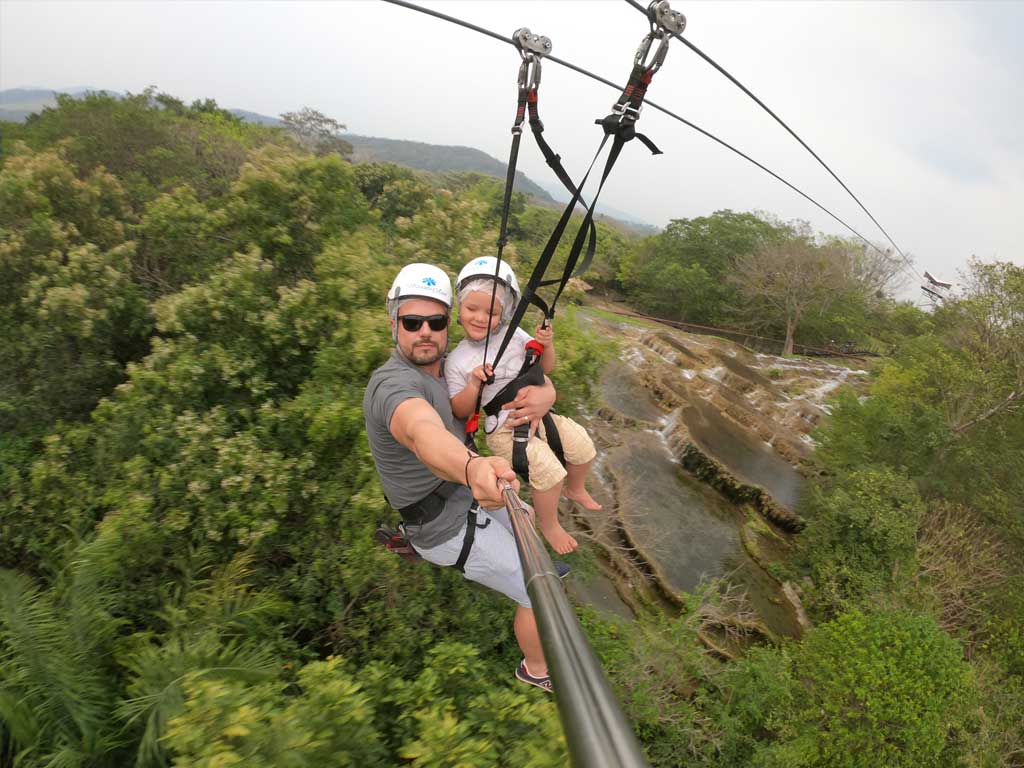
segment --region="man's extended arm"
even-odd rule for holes
[[[518,482],[508,462],[500,457],[483,457],[467,462],[470,454],[462,443],[446,429],[438,413],[426,400],[419,398],[410,398],[401,403],[393,412],[389,428],[396,440],[413,452],[422,463],[436,475],[444,479],[464,484],[468,478],[474,497],[485,509],[503,506],[499,479],[509,480],[518,491]]]

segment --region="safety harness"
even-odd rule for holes
[[[571,196],[540,255],[491,365],[496,367],[531,303],[543,312],[545,327],[554,318],[555,306],[569,280],[588,269],[596,249],[596,228],[593,219],[598,199],[624,145],[636,137],[654,154],[662,154],[654,143],[635,129],[651,79],[664,62],[672,33],[681,34],[685,26],[685,16],[671,9],[668,0],[654,0],[647,9],[650,29],[637,50],[629,81],[608,115],[595,121],[605,133],[581,183],[575,186],[557,155],[543,137],[544,126],[539,114],[538,92],[541,74],[541,58],[552,50],[551,40],[521,27],[513,37],[522,59],[519,70],[517,106],[503,199],[496,265],[489,315],[493,314],[503,250],[507,243],[508,225],[520,143],[527,112],[532,134],[547,163]],[[406,524],[424,525],[439,515],[458,484],[443,480],[430,494],[414,504],[400,509],[403,521],[396,530],[381,524],[375,537],[390,551],[412,561],[420,559],[405,533]],[[493,417],[526,386],[544,383],[544,374],[538,362],[545,349],[539,341],[527,342],[524,362],[516,378],[507,384],[485,407],[486,414]],[[570,249],[561,278],[543,278],[578,203],[587,210]],[[513,438],[513,469],[528,482],[530,476],[526,452],[530,424],[515,426]],[[456,568],[464,571],[478,527],[486,527],[490,521],[477,525],[478,506],[475,500],[467,512],[467,526]],[[597,192],[589,205],[581,198],[582,190],[609,138],[613,141],[603,169]],[[543,417],[545,439],[564,467],[566,459],[550,412]],[[474,448],[483,387],[473,415],[466,424],[466,444]],[[550,305],[537,294],[538,288],[557,285]],[[654,40],[660,41],[655,54],[647,61]],[[485,339],[484,358],[486,364],[490,333]]]
[[[423,559],[411,544],[405,529],[407,525],[424,525],[436,519],[442,512],[448,500],[462,484],[449,481],[441,481],[431,492],[417,502],[398,509],[403,521],[395,529],[383,523],[379,524],[374,537],[389,551],[412,563]],[[463,572],[473,545],[477,528],[486,528],[491,522],[490,517],[482,524],[477,523],[477,513],[480,509],[475,499],[467,511],[467,525],[460,553],[453,567]]]
[[[537,364],[544,349],[543,345],[535,340],[526,343],[526,356],[518,375],[497,393],[483,409],[488,416],[497,416],[505,404],[512,401],[523,387],[530,385],[544,385],[544,374],[541,366]],[[516,425],[513,429],[513,446],[512,467],[525,482],[529,482],[529,466],[526,448],[530,438],[531,424],[526,423]],[[566,462],[559,434],[552,417],[552,411],[543,415],[544,437],[555,456],[564,467]]]
[[[495,362],[500,359],[530,304],[537,306],[549,322],[554,316],[555,306],[570,278],[587,267],[592,253],[588,247],[587,257],[578,269],[579,258],[591,227],[597,202],[606,182],[626,143],[637,137],[654,154],[662,153],[651,140],[636,130],[647,90],[654,75],[661,67],[667,54],[671,33],[681,33],[685,26],[685,17],[680,13],[672,11],[667,0],[657,0],[648,7],[650,29],[638,48],[627,85],[607,116],[594,122],[603,128],[604,134],[588,170],[562,214],[537,262],[496,355]],[[544,280],[544,276],[592,170],[610,137],[612,142],[601,176],[600,184],[574,240],[560,279]],[[538,287],[558,284],[550,306],[536,294]],[[660,41],[657,50],[648,62],[654,40]]]
[[[527,112],[532,135],[546,162],[575,200],[580,200],[580,190],[573,183],[558,154],[553,151],[543,136],[544,126],[539,114],[539,91],[542,69],[542,57],[552,51],[551,39],[533,33],[525,27],[516,31],[512,38],[521,56],[517,80],[518,88],[517,107],[511,131],[512,138],[507,169],[495,265],[494,282],[488,314],[493,315],[497,286],[499,279],[503,250],[508,241],[508,225],[520,144]],[[482,393],[481,387],[473,413],[466,425],[467,445],[475,447],[475,434],[478,430]],[[583,271],[589,264],[596,248],[596,227],[591,220],[589,226],[589,235],[587,255],[579,271]],[[543,352],[543,345],[536,341],[539,352],[532,356],[528,351],[527,356],[533,365]],[[485,339],[483,359],[486,364],[490,339],[489,333]],[[502,404],[514,399],[514,391]],[[553,284],[559,281],[544,281],[543,285]],[[492,363],[497,364],[500,354]],[[487,382],[493,384],[493,376]],[[524,365],[521,376],[528,366]],[[565,462],[559,454],[560,461]]]
[[[519,96],[505,190],[490,311],[492,315],[503,248],[507,238],[507,225],[525,106],[529,112],[533,135],[547,162],[572,196],[550,236],[524,290],[491,365],[497,366],[531,303],[543,312],[545,327],[553,319],[557,302],[570,279],[584,272],[590,266],[596,247],[596,229],[593,218],[601,192],[626,143],[637,137],[654,154],[662,153],[649,138],[635,130],[650,82],[665,60],[672,33],[680,34],[685,26],[685,16],[671,9],[668,0],[654,0],[647,9],[650,29],[638,48],[628,83],[607,116],[594,122],[603,128],[604,134],[592,161],[580,184],[574,185],[561,163],[560,158],[544,140],[538,105],[541,57],[551,50],[550,40],[530,34],[525,28],[513,35],[522,58],[519,75]],[[589,205],[584,202],[586,213],[573,242],[560,278],[548,279],[544,276],[581,196],[581,192],[609,138],[612,144],[605,162],[597,192]],[[544,347],[534,340],[527,345],[526,360],[518,376],[487,404],[485,412],[492,417],[525,386],[543,383],[543,373],[537,364]],[[515,426],[513,441],[513,468],[527,481],[529,476],[526,448],[529,437],[529,424]],[[563,466],[566,460],[550,412],[544,418],[545,438]],[[474,414],[467,423],[467,444],[473,444],[479,418],[481,389]],[[550,305],[536,293],[540,287],[557,285]],[[648,60],[654,40],[660,41],[656,51]],[[485,341],[484,359],[487,363],[489,335]]]

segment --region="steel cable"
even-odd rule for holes
[[[670,33],[739,88],[766,112],[803,146],[852,198],[884,235],[910,268],[916,273],[913,263],[899,247],[894,240],[860,200],[831,168],[797,133],[758,97],[726,70],[694,44],[679,34]],[[631,6],[647,16],[647,9],[634,0],[624,0]]]
[[[818,208],[863,241],[866,245],[883,254],[884,252],[852,226],[815,199],[781,176],[742,151],[690,121],[646,98],[645,104],[680,122],[738,155],[785,185]],[[515,47],[514,41],[510,38],[458,18],[402,0],[382,0],[382,2],[406,8],[465,28],[487,36]],[[623,87],[607,79],[565,60],[549,54],[545,58],[552,62],[583,75],[621,92]]]

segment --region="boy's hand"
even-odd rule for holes
[[[546,347],[550,346],[553,340],[553,328],[549,323],[546,327],[545,325],[540,325],[536,327],[534,335],[537,341],[538,341]]]
[[[486,383],[493,375],[493,366],[488,364],[486,365],[480,365],[473,369],[472,374],[473,378],[481,382],[481,386]]]

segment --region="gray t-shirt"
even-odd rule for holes
[[[411,451],[396,440],[389,429],[394,410],[403,402],[411,398],[425,399],[437,412],[446,428],[461,441],[464,437],[463,423],[453,418],[448,391],[443,379],[432,376],[402,357],[396,350],[385,364],[372,373],[364,394],[363,409],[370,448],[388,501],[397,509],[416,503],[438,486],[441,481]],[[448,498],[444,509],[438,517],[423,526],[407,525],[407,532],[411,541],[420,547],[429,548],[445,542],[459,533],[473,499],[469,488],[461,486]]]

